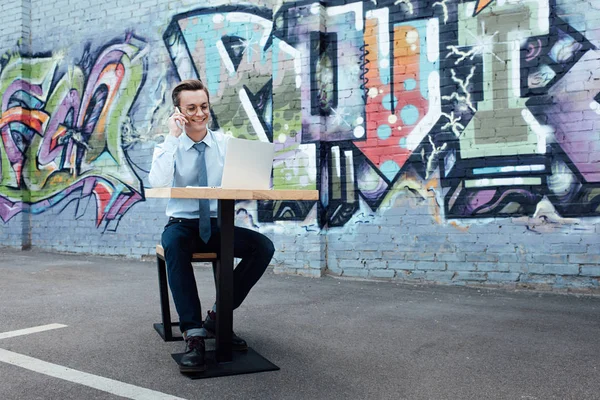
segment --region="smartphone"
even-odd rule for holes
[[[176,125],[182,130],[184,129],[179,120],[176,120]],[[180,109],[177,107],[175,107],[177,111],[177,112],[181,113]]]

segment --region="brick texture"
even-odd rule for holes
[[[208,83],[214,128],[237,137],[275,142],[274,189],[319,189],[320,202],[237,202],[236,224],[263,232],[273,240],[277,249],[272,265],[276,272],[315,277],[331,274],[344,277],[466,285],[497,285],[552,288],[563,290],[598,290],[600,275],[599,218],[600,148],[597,136],[600,127],[600,7],[592,0],[494,2],[477,11],[475,2],[406,0],[394,4],[374,1],[270,2],[207,1],[109,0],[101,2],[19,0],[0,4],[0,89],[3,102],[0,159],[0,244],[24,248],[31,246],[57,251],[113,255],[149,259],[165,225],[165,200],[145,198],[154,146],[167,134],[165,122],[172,111],[170,92],[178,80],[197,77]]]

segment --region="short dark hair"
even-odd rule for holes
[[[176,85],[172,92],[172,100],[174,106],[179,106],[179,96],[182,91],[193,91],[202,90],[206,93],[209,104],[210,104],[209,92],[207,88],[200,80],[196,79],[189,79],[182,81]]]

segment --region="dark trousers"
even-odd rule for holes
[[[212,234],[208,243],[204,243],[199,236],[198,219],[171,218],[162,233],[162,243],[165,253],[169,285],[180,320],[180,330],[183,332],[189,329],[201,328],[203,323],[201,306],[191,261],[193,252],[211,252],[220,253],[220,235],[216,219],[211,218]],[[251,289],[264,273],[274,253],[274,246],[270,239],[259,233],[245,228],[235,227],[234,234],[234,257],[242,259],[233,271],[233,309],[238,308],[246,297]]]

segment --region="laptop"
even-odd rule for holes
[[[265,142],[258,140],[249,140],[232,138],[228,141],[221,186],[221,188],[228,189],[259,189],[264,190],[271,189],[271,172],[273,167],[274,151],[274,147],[273,143]]]

